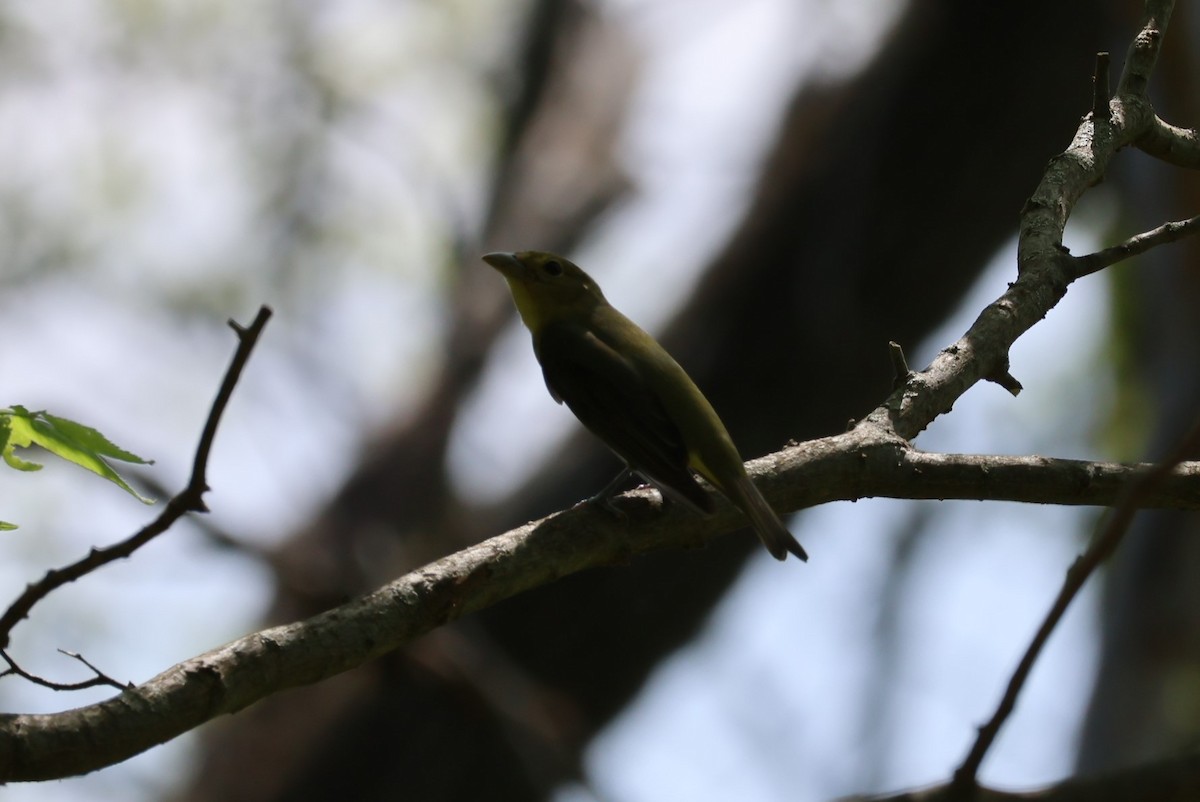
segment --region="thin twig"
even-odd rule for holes
[[[58,653],[76,660],[95,673],[97,679],[105,683],[122,690],[135,686],[133,682],[121,683],[102,672],[98,668],[79,653],[59,648]]]
[[[1168,222],[1153,229],[1134,236],[1116,245],[1075,259],[1075,279],[1094,273],[1119,262],[1145,252],[1160,245],[1176,241],[1190,235],[1200,232],[1200,215],[1187,220]]]
[[[1190,750],[1134,766],[1114,768],[1099,774],[1075,777],[1034,790],[1016,791],[980,787],[976,794],[977,802],[1110,802],[1196,802],[1200,785],[1200,751]],[[948,782],[912,791],[842,798],[838,802],[958,802],[961,798]]]
[[[1020,661],[995,712],[987,724],[980,728],[975,743],[962,764],[955,773],[953,784],[960,793],[966,794],[975,788],[979,767],[1003,725],[1014,709],[1017,699],[1040,653],[1069,606],[1088,579],[1101,564],[1112,555],[1129,529],[1130,524],[1142,501],[1161,482],[1190,454],[1200,449],[1200,418],[1167,458],[1130,482],[1093,542],[1075,561],[1068,570],[1058,595]]]
[[[892,364],[893,372],[893,390],[900,389],[906,383],[912,372],[908,364],[902,347],[894,341],[889,341],[888,346],[890,359]]]
[[[77,660],[90,669],[95,675],[90,679],[74,683],[59,683],[34,674],[24,669],[4,650],[0,649],[0,656],[9,666],[8,670],[0,672],[0,677],[10,675],[16,675],[36,685],[57,691],[75,691],[105,685],[113,687],[120,691],[133,687],[133,683],[122,683],[106,675],[79,654],[59,649],[60,653]]]
[[[261,333],[272,313],[269,307],[261,306],[251,326],[244,328],[230,321],[239,338],[239,343],[210,411],[197,447],[192,474],[187,486],[170,500],[164,509],[153,521],[125,540],[104,548],[94,548],[83,558],[62,568],[49,570],[39,581],[30,584],[0,617],[0,649],[7,647],[12,629],[28,615],[33,606],[56,589],[116,560],[125,558],[154,538],[166,531],[187,512],[207,512],[202,496],[208,489],[205,472],[208,458],[220,419],[245,365]]]

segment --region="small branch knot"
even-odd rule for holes
[[[997,384],[1002,387],[1015,397],[1023,390],[1023,386],[1009,371],[1009,361],[1006,355],[1001,363],[983,377],[986,380]]]
[[[1092,113],[1093,123],[1097,126],[1108,123],[1110,112],[1109,102],[1111,98],[1110,77],[1110,54],[1104,50],[1096,54],[1096,62],[1094,74]]]
[[[897,343],[890,340],[888,344],[889,354],[893,369],[893,380],[892,389],[895,390],[899,389],[905,385],[912,374],[905,357],[902,347]]]

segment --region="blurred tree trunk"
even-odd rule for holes
[[[1014,233],[1017,213],[1044,167],[1089,107],[1093,55],[1104,38],[1104,16],[1095,2],[964,3],[953,0],[917,0],[872,65],[845,84],[799,87],[771,152],[751,209],[663,339],[705,388],[748,457],[776,448],[786,441],[835,432],[881,399],[891,386],[887,341],[914,344],[948,313],[997,248]],[[208,729],[203,768],[185,798],[192,800],[538,799],[579,774],[580,752],[591,737],[629,702],[658,662],[693,637],[757,543],[748,536],[728,538],[708,549],[643,557],[628,566],[572,577],[435,633],[401,653],[331,682],[276,697]],[[442,378],[419,413],[382,438],[321,518],[281,549],[275,617],[286,620],[316,612],[439,555],[594,492],[617,466],[601,448],[568,448],[500,514],[465,513],[446,486],[443,457],[460,398],[471,386],[510,307],[504,285],[480,266],[474,246],[465,248]],[[624,69],[607,78],[596,65],[629,63],[622,38],[576,3],[548,0],[536,6],[511,128],[503,153],[486,244],[565,249],[625,186],[611,152],[630,78]],[[570,172],[546,178],[540,162],[549,147],[574,158]]]

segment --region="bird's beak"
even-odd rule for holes
[[[507,277],[517,279],[521,278],[525,272],[525,267],[512,252],[492,252],[481,256],[484,261]]]

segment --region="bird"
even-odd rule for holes
[[[611,305],[593,278],[567,258],[544,251],[490,252],[481,258],[505,278],[520,317],[532,336],[533,349],[552,399],[566,407],[625,463],[625,469],[593,499],[604,502],[631,475],[639,475],[656,487],[665,498],[680,502],[704,515],[716,511],[712,497],[696,480],[697,473],[746,515],[766,549],[779,561],[791,554],[806,562],[809,557],[747,475],[741,456],[716,411],[686,372],[652,336]]]

